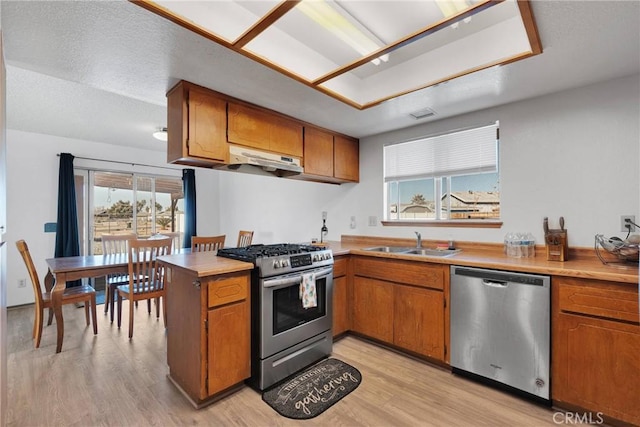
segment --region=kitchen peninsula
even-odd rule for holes
[[[215,252],[198,252],[198,253],[170,255],[158,258],[166,268],[167,301],[172,301],[167,304],[167,361],[169,368],[169,378],[197,409],[231,392],[250,375],[250,272],[252,264],[215,256]]]

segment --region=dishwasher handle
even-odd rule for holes
[[[483,285],[484,285],[497,288],[505,288],[508,286],[508,282],[503,281],[499,281],[483,279],[482,281]]]

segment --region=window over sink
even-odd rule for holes
[[[489,125],[445,133],[387,145],[384,148],[384,183],[385,221],[389,225],[400,225],[404,222],[431,225],[459,225],[468,226],[479,222],[499,226],[500,212],[499,149],[499,123],[495,122]]]

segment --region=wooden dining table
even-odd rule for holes
[[[57,342],[56,353],[61,352],[64,333],[64,327],[62,309],[62,296],[66,287],[67,283],[80,279],[98,277],[117,273],[128,274],[128,254],[124,253],[118,254],[79,256],[54,258],[50,258],[46,260],[50,272],[56,280],[52,288],[46,290],[51,292],[54,315],[56,320],[57,334]],[[181,248],[172,253],[181,254],[187,254],[191,252],[191,248]]]
[[[61,352],[64,333],[64,326],[62,310],[62,297],[68,283],[80,279],[98,277],[118,273],[126,274],[128,271],[128,256],[125,252],[120,254],[81,256],[50,258],[46,260],[50,273],[55,277],[55,283],[52,289],[47,289],[51,294],[53,309],[56,321],[57,331],[57,342],[56,353]]]

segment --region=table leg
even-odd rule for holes
[[[64,323],[62,311],[62,298],[64,291],[66,288],[66,273],[60,273],[56,275],[56,281],[52,291],[52,303],[56,321],[57,333],[57,342],[56,353],[61,352],[63,342],[64,328]]]

